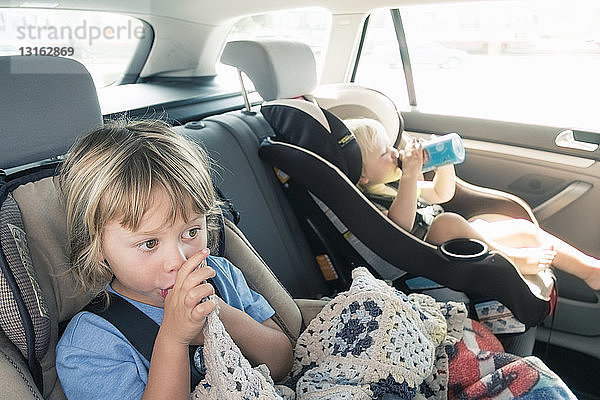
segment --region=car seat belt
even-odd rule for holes
[[[215,185],[216,186],[213,186],[216,192],[217,196],[224,204],[227,208],[227,210],[229,213],[231,217],[232,222],[237,226],[239,223],[241,215],[240,213],[235,207],[232,202],[228,197],[224,195],[220,188]]]
[[[110,298],[108,307],[105,306],[105,298],[100,296],[91,301],[83,310],[93,313],[102,317],[116,327],[147,360],[151,359],[152,352],[155,339],[158,333],[159,327],[153,320],[129,302],[121,297],[112,293],[108,293]]]
[[[148,316],[128,301],[121,297],[113,293],[109,293],[110,299],[108,307],[106,307],[105,299],[103,295],[95,298],[82,310],[91,312],[103,318],[117,328],[137,350],[150,362],[154,344],[160,326]],[[190,374],[191,391],[193,391],[199,382],[204,378],[203,365],[199,370],[194,361],[197,350],[203,351],[201,346],[189,346]],[[215,293],[219,294],[214,283]]]

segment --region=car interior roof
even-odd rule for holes
[[[188,121],[201,119],[208,116],[241,108],[244,103],[239,91],[225,88],[215,82],[216,71],[215,67],[233,24],[244,16],[271,11],[307,7],[320,7],[328,9],[333,15],[347,16],[358,15],[360,20],[371,10],[376,8],[431,2],[418,0],[399,1],[377,0],[366,2],[354,0],[297,1],[281,0],[274,5],[272,1],[243,2],[227,0],[216,3],[199,3],[177,0],[172,2],[100,1],[65,0],[47,7],[53,10],[82,10],[110,12],[128,15],[148,22],[154,29],[154,40],[147,60],[139,73],[139,78],[136,83],[98,88],[98,97],[103,115],[110,118],[124,112],[134,117],[153,115],[166,117],[172,124],[183,124]],[[44,8],[45,3],[26,2],[20,3],[2,0],[0,7],[33,7]],[[260,101],[260,97],[256,95],[250,99],[255,104]],[[193,45],[203,43],[202,47]],[[335,79],[325,83],[332,83]]]
[[[63,0],[54,8],[64,9],[102,11],[126,14],[141,18],[156,16],[214,26],[224,24],[231,20],[249,15],[272,11],[305,7],[325,7],[335,14],[342,14],[365,13],[373,9],[383,7],[391,7],[405,5],[450,2],[457,2],[450,0],[438,0],[432,1],[424,0],[372,0],[367,2],[360,0],[279,0],[275,2],[268,0],[257,0],[250,2],[242,2],[238,0],[224,0],[217,2],[205,2],[199,3],[186,0],[177,0],[166,2],[155,1],[121,0],[90,1],[82,0]],[[0,7],[10,7],[19,6],[19,2],[0,0]],[[23,2],[35,6],[35,2]],[[44,8],[43,2],[38,8]]]

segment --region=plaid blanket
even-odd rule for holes
[[[532,356],[523,358],[504,352],[501,344],[493,334],[481,324],[466,318],[462,340],[453,346],[447,346],[449,376],[448,383],[448,398],[460,400],[493,399],[521,399],[525,400],[560,399],[577,399],[560,378],[546,367],[542,361]]]

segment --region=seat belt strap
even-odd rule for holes
[[[110,299],[109,306],[107,307],[103,296],[96,298],[85,307],[83,311],[88,311],[100,316],[116,327],[130,342],[148,361],[151,359],[154,343],[160,327],[149,317],[129,302],[121,297],[109,292]]]
[[[113,293],[109,293],[110,298],[109,307],[105,306],[105,298],[100,296],[91,301],[83,310],[91,312],[103,318],[117,328],[142,355],[150,362],[154,344],[159,329],[159,325],[155,323],[152,319],[128,301]],[[191,389],[192,391],[205,375],[200,373],[194,365],[194,355],[199,346],[189,346]]]

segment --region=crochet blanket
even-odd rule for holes
[[[207,321],[203,329],[204,341],[203,353],[206,371],[205,378],[199,383],[191,394],[191,399],[214,400],[249,400],[253,399],[276,400],[283,399],[282,392],[276,389],[267,366],[263,365],[253,368],[227,332],[219,318],[218,319],[218,309],[207,316]],[[290,394],[293,399],[293,392],[285,387],[285,392]]]
[[[364,267],[353,270],[353,282],[349,290],[336,296],[313,320],[299,338],[295,349],[293,370],[286,387],[273,384],[265,365],[252,368],[225,330],[216,313],[209,315],[204,329],[205,343],[206,377],[192,393],[192,399],[292,399],[301,400],[324,399],[380,399],[384,400],[463,399],[576,399],[564,383],[535,357],[521,358],[504,353],[501,344],[484,326],[466,318],[466,309],[463,303],[439,303],[430,297],[419,294],[406,295],[374,277]]]
[[[466,317],[465,305],[459,303],[437,304],[433,298],[419,294],[406,295],[372,276],[365,267],[353,270],[353,282],[349,290],[336,296],[313,320],[297,341],[292,375],[297,378],[296,391],[298,399],[378,399],[389,393],[403,399],[412,399],[419,393],[428,398],[446,398],[448,358],[444,348],[460,340],[463,322]]]

